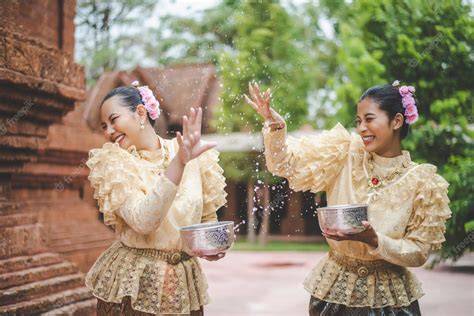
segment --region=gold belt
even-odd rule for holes
[[[130,247],[120,242],[121,247],[125,248],[129,251],[133,253],[153,259],[158,259],[166,262],[172,265],[176,265],[184,261],[191,259],[193,257],[182,251],[167,251],[155,249],[145,248],[136,248]]]
[[[345,255],[332,250],[329,250],[329,257],[338,264],[346,268],[350,271],[356,273],[360,277],[364,277],[377,271],[388,270],[394,270],[398,271],[402,269],[401,267],[388,262],[384,260],[363,260],[349,257]]]

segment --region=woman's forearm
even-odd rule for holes
[[[428,259],[431,248],[430,242],[424,242],[414,239],[412,239],[406,236],[401,239],[395,239],[383,234],[379,233],[377,246],[375,249],[369,250],[369,254],[381,257],[385,260],[394,264],[407,267],[418,267],[423,265]]]
[[[127,224],[135,231],[141,234],[149,234],[159,228],[170,209],[176,195],[178,188],[170,179],[165,176],[159,176],[154,184],[147,193],[138,190],[135,195],[128,198],[125,204],[122,205],[119,210],[120,217],[124,219]]]
[[[185,164],[182,163],[178,156],[175,156],[166,170],[165,169],[164,175],[176,185],[178,186],[182,178],[183,172],[184,172]]]

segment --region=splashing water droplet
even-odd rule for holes
[[[236,225],[235,225],[233,229],[235,230],[233,231],[238,231],[239,226],[242,226],[240,225],[245,224],[245,220],[242,221]]]

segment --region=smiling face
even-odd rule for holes
[[[369,97],[366,97],[359,102],[357,106],[357,115],[356,120],[358,133],[362,138],[367,152],[374,152],[379,155],[386,157],[393,157],[399,155],[401,152],[400,137],[400,129],[403,124],[403,115],[398,113],[393,120],[390,120],[386,112],[379,108],[381,107]]]
[[[125,106],[120,96],[116,95],[106,100],[101,107],[101,127],[104,132],[105,137],[111,142],[118,142],[120,147],[126,149],[131,145],[135,145],[139,143],[141,134],[140,123],[144,123],[146,118],[146,111],[142,105],[137,107],[137,111],[133,112]]]

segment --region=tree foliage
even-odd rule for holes
[[[78,0],[77,5],[77,13],[75,18],[76,30],[76,57],[81,64],[85,65],[87,85],[91,86],[104,72],[122,69],[129,65],[138,63],[143,54],[143,50],[147,41],[143,35],[148,28],[141,22],[150,16],[156,2],[152,0],[117,0],[111,1],[89,0]]]
[[[244,2],[235,16],[237,28],[234,43],[234,50],[222,53],[218,60],[220,78],[223,86],[221,96],[222,106],[216,120],[215,124],[220,133],[235,132],[255,132],[260,130],[262,125],[261,119],[249,105],[245,103],[242,95],[247,92],[249,82],[254,80],[258,82],[263,90],[270,87],[272,91],[272,106],[286,118],[290,131],[300,127],[307,119],[308,109],[307,99],[310,89],[310,58],[298,43],[302,38],[298,33],[295,21],[277,1],[270,1]],[[256,163],[251,153],[247,159],[253,159],[254,163],[238,166],[233,161],[229,160],[225,170],[229,173],[234,173],[232,169],[239,170],[243,179],[247,176],[254,176],[252,171]]]
[[[204,10],[195,16],[185,17],[169,14],[163,17],[159,27],[151,30],[154,40],[149,42],[147,46],[147,54],[156,56],[161,64],[187,63],[210,63],[217,64],[218,57],[222,52],[234,49],[234,41],[237,31],[235,16],[241,5],[241,1],[235,0],[226,0],[219,3],[215,6]]]
[[[262,90],[271,87],[273,92],[272,101],[273,105],[282,115],[286,116],[288,125],[290,130],[297,128],[306,120],[307,112],[307,98],[309,90],[309,76],[305,70],[309,70],[309,61],[305,51],[298,46],[298,40],[302,38],[296,33],[296,29],[292,18],[278,2],[269,0],[256,2],[245,2],[236,17],[237,23],[237,33],[235,41],[236,52],[222,53],[219,61],[220,75],[223,85],[223,91],[221,95],[223,105],[222,110],[221,124],[216,125],[222,131],[236,131],[260,129],[261,124],[255,111],[243,101],[242,94],[248,90],[248,83],[253,80],[260,83]]]

